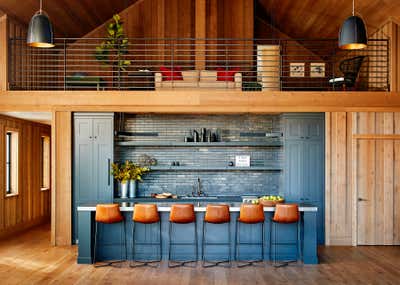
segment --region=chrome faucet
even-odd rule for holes
[[[202,196],[206,196],[204,192],[202,190],[202,186],[200,178],[198,176],[197,181],[197,185],[195,186],[193,186],[192,195],[193,197],[198,196],[198,197]]]

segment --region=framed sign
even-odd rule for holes
[[[310,63],[310,77],[325,77],[325,63]]]
[[[304,77],[305,75],[305,63],[290,63],[290,77]]]
[[[250,156],[248,155],[241,155],[239,156],[235,156],[235,166],[238,167],[250,167]]]

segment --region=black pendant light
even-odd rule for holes
[[[27,43],[29,46],[41,48],[50,48],[55,46],[53,40],[53,32],[52,25],[46,13],[42,9],[42,0],[40,0],[40,9],[31,19],[28,30],[27,37]]]
[[[354,4],[354,0],[353,1],[353,11],[352,16],[348,17],[343,23],[339,32],[339,47],[342,49],[347,49],[352,50],[365,48],[367,45],[367,34],[364,22],[361,18],[355,15]]]

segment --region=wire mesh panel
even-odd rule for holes
[[[55,39],[55,49],[40,49],[28,47],[24,39],[14,38],[9,41],[9,89],[14,90],[162,90],[175,89],[220,89],[250,91],[294,91],[369,90],[389,90],[389,42],[385,39],[371,39],[366,49],[355,51],[345,51],[337,49],[337,39],[300,40],[290,39],[181,39],[129,38],[125,43],[115,42],[111,43],[102,38],[63,38]],[[361,63],[351,76],[343,70],[343,62],[359,56],[363,57]]]

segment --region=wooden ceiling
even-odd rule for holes
[[[352,0],[258,0],[259,4],[264,10],[263,12],[269,16],[269,21],[281,31],[293,38],[332,38],[338,36],[338,32],[342,23],[352,12]],[[400,20],[400,0],[355,0],[355,8],[356,14],[360,14],[366,23],[369,35],[372,33],[390,18],[394,18],[396,20]]]
[[[119,12],[137,1],[138,0],[50,0],[43,0],[43,8],[48,14],[53,24],[56,36],[63,37],[81,37],[106,21],[114,14]],[[31,18],[39,8],[39,0],[0,0],[0,15],[2,9],[6,14],[10,15],[24,24],[28,25]]]
[[[266,15],[267,19],[282,32],[294,38],[321,38],[336,37],[340,26],[344,19],[350,15],[352,10],[352,0],[257,0],[258,4],[256,8],[256,15]],[[114,14],[121,11],[139,0],[43,0],[43,8],[49,15],[53,23],[56,36],[75,37],[81,37],[106,21]],[[400,22],[400,0],[356,0],[356,12],[360,14],[366,22],[369,33],[374,31],[391,17]],[[39,9],[39,0],[0,0],[0,16],[3,11],[27,25],[31,17]],[[169,0],[164,0],[167,6]]]

